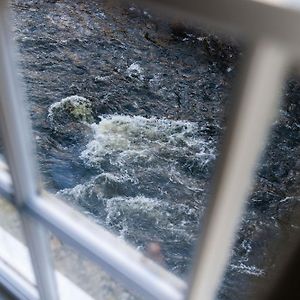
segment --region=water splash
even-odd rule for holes
[[[141,249],[145,249],[148,243],[154,240],[162,244],[162,248],[167,254],[165,259],[167,264],[172,264],[171,268],[181,270],[185,268],[198,233],[200,221],[205,206],[204,195],[204,187],[210,174],[209,165],[215,158],[215,150],[210,141],[203,140],[197,123],[154,118],[146,118],[138,116],[105,115],[98,124],[92,124],[93,138],[81,153],[80,157],[86,168],[91,170],[93,175],[87,180],[73,188],[60,191],[61,195],[83,208],[90,214],[97,218],[98,222],[116,232],[123,238],[132,242]]]

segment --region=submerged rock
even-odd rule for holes
[[[56,135],[63,135],[62,138],[67,141],[69,140],[74,143],[80,140],[85,140],[91,133],[91,128],[87,125],[94,121],[92,110],[92,106],[91,102],[87,99],[83,97],[76,95],[72,95],[74,96],[67,97],[58,102],[53,103],[48,110],[48,118],[50,125],[52,129]]]

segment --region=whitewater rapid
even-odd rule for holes
[[[91,124],[93,138],[84,148],[79,157],[87,169],[91,170],[92,175],[83,182],[71,188],[59,191],[59,195],[84,208],[87,214],[95,216],[98,222],[117,233],[120,237],[133,243],[140,249],[145,250],[148,244],[154,241],[161,244],[165,257],[165,263],[171,265],[173,271],[185,269],[186,260],[190,258],[192,248],[196,239],[199,228],[199,223],[205,207],[205,202],[203,198],[203,190],[209,170],[209,165],[215,158],[215,151],[211,141],[206,141],[201,137],[197,123],[154,118],[146,118],[139,116],[107,115],[101,117],[100,122]]]

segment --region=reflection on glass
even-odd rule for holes
[[[21,225],[21,221],[18,213],[14,206],[7,201],[8,200],[2,199],[0,196],[0,228],[20,241],[24,244],[24,238]]]
[[[70,247],[64,244],[55,237],[52,237],[52,249],[55,262],[55,266],[61,277],[69,278],[66,280],[70,280],[71,284],[75,284],[79,288],[82,295],[86,294],[85,299],[90,299],[109,300],[119,300],[117,299],[131,300],[142,299],[133,295],[122,287],[121,285],[114,280],[104,271],[97,265]]]
[[[28,287],[33,289],[34,283],[35,282],[34,275],[31,264],[30,257],[28,249],[25,245],[24,238],[18,213],[14,207],[6,200],[0,198],[0,264],[1,272],[4,270],[6,273],[9,268],[9,275],[12,271],[14,272],[23,278],[24,278]],[[16,299],[10,295],[6,294],[5,290],[0,286],[0,299]],[[1,274],[5,279],[5,274]]]

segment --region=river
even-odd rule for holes
[[[143,10],[134,5],[118,5],[110,2],[70,0],[46,1],[15,0],[13,3],[16,39],[20,50],[20,64],[25,81],[41,173],[46,188],[89,217],[146,253],[150,244],[157,243],[161,252],[160,263],[184,279],[188,274],[203,215],[207,206],[210,184],[223,133],[230,118],[226,108],[231,102],[230,93],[239,63],[243,56],[242,46],[230,40],[225,42],[216,36],[169,19],[163,21],[147,10]],[[266,150],[259,166],[255,185],[242,221],[230,263],[218,299],[240,299],[253,294],[253,290],[277,267],[279,245],[292,241],[299,228],[295,214],[299,207],[299,151],[300,147],[299,124],[299,106],[300,86],[296,79],[290,79],[284,91],[285,98]]]

